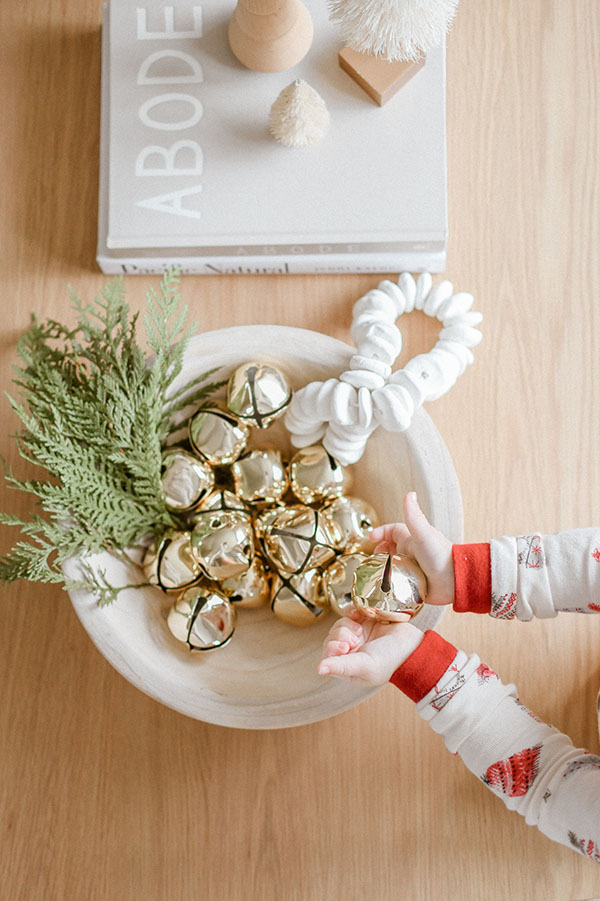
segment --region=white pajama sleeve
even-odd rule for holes
[[[436,684],[417,704],[418,712],[443,739],[449,750],[459,755],[469,770],[473,773],[512,810],[521,814],[529,825],[536,825],[543,834],[600,864],[600,757],[573,746],[568,737],[540,720],[518,701],[514,684],[504,685],[493,671],[479,660],[479,656],[458,651],[453,662]]]
[[[585,528],[544,535],[534,533],[524,536],[500,538],[490,541],[491,589],[491,616],[503,619],[517,618],[526,621],[535,617],[546,618],[556,616],[560,611],[591,613],[600,612],[600,528]]]

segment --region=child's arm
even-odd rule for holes
[[[538,533],[516,537],[508,537],[492,540],[489,544],[453,546],[453,555],[456,586],[454,610],[487,613],[496,618],[527,620],[557,616],[558,612],[600,613],[600,528],[585,528],[544,536]]]
[[[414,493],[404,499],[405,522],[380,527],[372,531],[373,540],[380,542],[376,549],[392,553],[404,553],[416,558],[428,579],[428,604],[454,604],[454,609],[460,612],[488,613],[495,618],[529,620],[535,617],[552,617],[561,611],[593,613],[600,612],[600,528],[570,530],[546,536],[535,533],[525,536],[500,538],[487,543],[454,546],[429,523],[419,507]]]
[[[475,655],[467,656],[431,630],[423,634],[409,623],[374,625],[356,615],[336,621],[326,641],[319,672],[373,685],[384,684],[387,678],[416,703],[418,712],[444,740],[449,750],[459,755],[467,767],[511,809],[516,810],[551,839],[573,848],[584,855],[600,863],[600,758],[574,746],[567,737],[541,721],[519,702],[513,685],[504,686],[498,676]]]

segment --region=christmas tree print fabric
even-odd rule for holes
[[[524,749],[513,754],[507,759],[498,761],[488,767],[485,773],[481,778],[484,783],[499,794],[509,797],[522,797],[527,794],[538,774],[539,756],[542,745],[538,744],[533,747]]]

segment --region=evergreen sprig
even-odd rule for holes
[[[23,427],[15,439],[21,457],[45,470],[49,478],[21,480],[6,469],[8,485],[34,496],[41,510],[25,520],[8,513],[0,513],[0,524],[21,528],[21,538],[0,561],[0,584],[21,580],[63,583],[68,589],[76,585],[63,573],[62,564],[71,557],[82,558],[84,578],[80,584],[96,593],[100,603],[110,603],[121,589],[108,584],[104,572],[92,569],[85,557],[107,550],[120,556],[149,534],[159,534],[182,523],[166,508],[161,481],[161,448],[174,425],[174,416],[191,404],[198,405],[221,386],[223,381],[208,381],[217,370],[208,371],[179,390],[170,390],[182,370],[184,350],[195,326],[187,326],[187,306],[181,304],[178,274],[171,269],[163,277],[158,291],[148,289],[143,323],[147,344],[154,355],[150,362],[137,340],[138,313],[130,317],[122,278],[111,280],[93,303],[84,303],[70,292],[78,323],[71,329],[51,319],[40,323],[36,317],[16,347],[21,365],[15,367],[19,399],[8,398]]]

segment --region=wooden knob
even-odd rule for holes
[[[313,26],[309,12],[300,0],[239,0],[229,24],[228,36],[231,49],[238,60],[249,69],[265,72],[278,72],[291,68],[303,58],[311,46],[313,35]]]

